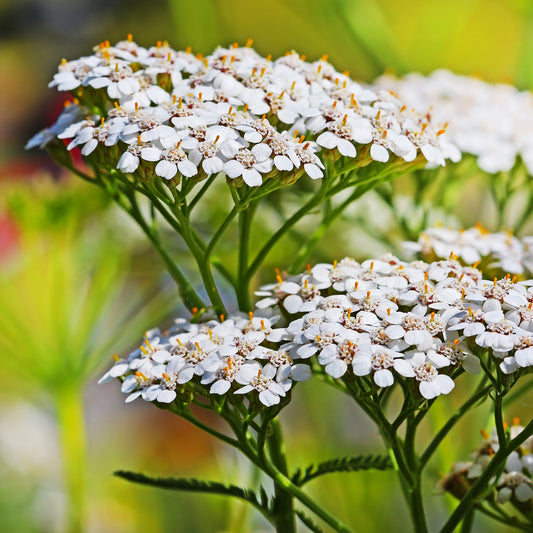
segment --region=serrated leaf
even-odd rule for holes
[[[314,533],[324,533],[324,531],[306,515],[300,510],[299,509],[295,509],[295,513],[302,522]]]
[[[317,464],[310,465],[303,470],[298,468],[292,477],[294,483],[301,486],[313,479],[322,475],[338,472],[352,472],[364,470],[386,470],[392,468],[392,463],[388,455],[363,455],[361,456],[350,456],[328,460]]]
[[[261,486],[259,490],[259,496],[253,490],[233,485],[226,485],[220,482],[199,480],[194,478],[169,478],[153,477],[138,473],[127,471],[115,471],[114,475],[133,482],[165,489],[215,494],[240,498],[250,503],[264,514],[269,517],[271,508],[269,499],[265,489]]]

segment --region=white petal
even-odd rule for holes
[[[176,175],[177,171],[177,166],[173,163],[166,160],[162,160],[155,166],[155,174],[165,179],[172,179]]]
[[[387,149],[381,145],[373,143],[371,147],[370,154],[373,160],[384,163],[389,160],[389,153]]]
[[[243,178],[246,184],[250,186],[260,186],[262,183],[262,178],[260,173],[256,169],[250,168],[252,169],[244,169],[242,174]]]
[[[385,387],[393,385],[394,381],[393,374],[387,369],[381,369],[374,372],[374,382],[380,387]]]

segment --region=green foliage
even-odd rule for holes
[[[298,468],[291,478],[296,485],[301,486],[305,484],[313,479],[326,474],[340,472],[352,472],[364,470],[387,470],[393,467],[392,462],[389,456],[368,454],[370,455],[348,456],[329,460],[316,464],[312,464],[303,470]]]
[[[263,513],[270,513],[271,507],[271,503],[268,495],[262,486],[256,491],[234,485],[226,485],[220,482],[199,480],[194,478],[158,478],[147,476],[143,474],[126,471],[116,471],[114,475],[133,482],[165,489],[213,494],[236,497],[246,501],[251,504]]]
[[[302,511],[298,509],[295,509],[295,513],[302,522],[314,533],[323,533],[323,530],[315,523]]]

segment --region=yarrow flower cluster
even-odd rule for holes
[[[533,508],[533,438],[529,437],[523,444],[510,453],[506,461],[504,471],[489,483],[495,486],[496,494],[496,500],[500,505],[509,501],[528,510]],[[499,448],[499,443],[495,430],[490,436],[487,432],[482,431],[484,438],[483,444],[472,456],[471,460],[454,465],[452,472],[445,477],[441,483],[444,489],[450,492],[460,499],[468,489],[482,474]],[[524,430],[516,418],[512,426],[508,429],[510,438],[514,438]]]
[[[490,84],[476,78],[458,75],[446,70],[438,70],[426,77],[415,73],[409,74],[401,79],[387,74],[377,80],[375,86],[394,91],[405,104],[421,112],[429,112],[432,119],[448,124],[447,138],[464,153],[473,154],[477,159],[477,163],[482,170],[491,173],[510,170],[520,157],[527,167],[529,174],[533,174],[533,138],[530,125],[533,118],[533,99],[530,91],[520,91],[513,86],[504,84]]]
[[[347,259],[331,264],[318,264],[299,275],[283,279],[279,274],[277,283],[262,287],[256,294],[260,297],[256,311],[247,318],[235,316],[198,325],[179,318],[174,327],[163,333],[157,331],[147,334],[143,345],[125,360],[119,360],[103,379],[122,377],[122,390],[129,394],[127,402],[140,396],[149,401],[169,402],[174,400],[177,388],[191,381],[209,387],[210,394],[241,394],[258,392],[260,402],[267,406],[277,404],[295,382],[310,379],[312,368],[334,378],[370,376],[377,388],[389,387],[398,379],[415,383],[422,397],[429,399],[451,392],[458,367],[475,374],[481,371],[479,355],[488,350],[505,375],[533,366],[533,287],[531,282],[517,282],[508,276],[500,280],[484,280],[479,270],[452,259],[427,263],[421,261],[405,262],[389,254],[378,259],[370,259],[362,263]],[[281,319],[275,315],[279,311],[288,318],[286,326],[272,327]]]
[[[194,386],[187,387],[191,382],[215,395],[223,395],[231,391],[236,394],[257,393],[260,402],[268,407],[277,404],[291,388],[293,381],[304,381],[311,377],[309,366],[295,363],[287,352],[266,347],[282,339],[286,331],[272,327],[275,319],[255,317],[251,312],[249,318],[233,316],[221,321],[212,320],[198,325],[182,319],[177,319],[171,328],[162,333],[157,329],[146,332],[143,343],[124,360],[116,357],[115,365],[101,378],[100,383],[115,378],[122,379],[122,392],[129,394],[125,402],[130,402],[139,397],[147,401],[172,402],[180,391],[194,392]]]
[[[517,238],[507,231],[492,233],[485,229],[480,223],[474,227],[464,230],[457,230],[439,227],[428,228],[421,233],[417,242],[410,242],[404,243],[405,249],[411,252],[420,253],[425,257],[447,258],[451,256],[456,256],[466,264],[487,261],[491,268],[498,268],[513,274],[533,274],[533,237]]]
[[[73,93],[75,102],[69,102],[54,125],[38,134],[28,143],[28,147],[44,146],[54,139],[69,140],[68,149],[79,148],[84,156],[104,154],[103,158],[124,173],[154,174],[164,179],[203,177],[222,172],[231,180],[242,179],[248,186],[257,186],[277,173],[290,173],[293,180],[305,173],[314,180],[323,177],[325,158],[358,157],[361,165],[372,161],[387,162],[392,155],[409,162],[421,156],[432,164],[444,165],[446,158],[458,160],[461,154],[446,138],[442,125],[408,108],[393,94],[378,87],[366,86],[353,81],[346,72],[338,73],[326,59],[308,63],[294,51],[276,60],[262,57],[249,47],[217,48],[209,57],[194,56],[190,50],[177,51],[161,41],[151,48],[140,47],[129,37],[113,46],[106,42],[95,48],[93,55],[62,63],[50,86]]]

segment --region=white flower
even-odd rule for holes
[[[180,148],[180,142],[178,145],[171,149],[161,150],[152,146],[141,149],[141,158],[147,161],[158,161],[155,170],[156,175],[168,180],[172,179],[178,172],[185,177],[191,177],[197,174],[197,168],[193,162],[188,159],[185,151]]]
[[[280,398],[285,396],[285,389],[274,379],[277,373],[277,369],[269,363],[262,368],[257,364],[250,364],[242,368],[235,381],[245,386],[234,392],[237,394],[245,394],[255,390],[259,393],[259,400],[266,406],[270,406],[280,403]]]
[[[416,379],[419,383],[420,392],[425,399],[432,399],[442,394],[448,394],[455,386],[454,381],[448,376],[440,374],[432,363],[426,360],[426,354],[418,352],[413,355],[410,360]]]
[[[381,346],[372,345],[370,353],[358,354],[353,361],[353,366],[354,374],[361,376],[367,375],[373,372],[373,377],[374,381],[378,387],[383,387],[392,386],[394,379],[391,369],[393,369],[402,376],[407,377],[414,377],[413,369],[409,363],[402,358],[402,354]]]
[[[234,156],[234,158],[224,163],[223,170],[229,178],[233,179],[241,176],[246,184],[250,186],[260,186],[263,180],[261,174],[265,174],[271,171],[273,163],[270,157],[272,151],[268,145],[262,143],[254,145],[251,149],[244,148],[240,149]]]

